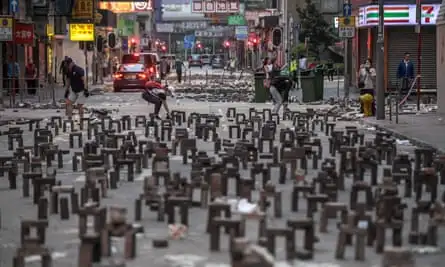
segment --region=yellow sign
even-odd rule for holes
[[[355,27],[356,18],[355,16],[351,16],[349,17],[339,17],[338,20],[339,27]]]
[[[94,30],[94,24],[70,24],[69,27],[69,32],[70,40],[73,41],[94,41],[95,37]]]
[[[72,19],[93,19],[93,7],[94,3],[92,2],[95,0],[75,0],[75,4],[72,11]]]
[[[106,2],[103,1],[99,2],[99,9],[112,11],[114,13],[123,13],[134,12],[133,3],[131,2]]]
[[[13,19],[9,17],[0,17],[1,22],[0,27],[0,41],[13,41]]]
[[[50,24],[46,24],[46,33],[48,37],[50,37],[54,36],[54,25]]]

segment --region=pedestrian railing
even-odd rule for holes
[[[0,93],[2,94],[3,104],[8,107],[15,107],[19,104],[25,102],[40,103],[56,101],[56,85],[51,80],[45,79],[21,78],[5,78],[0,81],[1,90]]]

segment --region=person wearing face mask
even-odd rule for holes
[[[359,77],[360,99],[362,103],[361,108],[361,112],[367,114],[367,115],[371,114],[371,115],[375,113],[375,104],[374,100],[376,81],[376,71],[372,64],[372,59],[367,59],[365,63],[360,70]],[[364,108],[363,101],[372,102],[370,109],[370,111],[368,111]]]

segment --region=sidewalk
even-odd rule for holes
[[[399,115],[399,123],[395,124],[395,117],[393,117],[393,121],[389,121],[389,117],[385,120],[376,120],[374,117],[361,119],[364,123],[389,132],[391,133],[396,137],[400,139],[410,140],[415,146],[426,147],[435,149],[438,153],[445,154],[445,140],[444,136],[445,130],[445,121],[440,114],[430,113],[429,114],[409,115]]]

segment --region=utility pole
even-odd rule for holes
[[[376,45],[377,47],[376,54],[377,58],[376,63],[377,72],[376,101],[376,120],[385,120],[385,95],[384,72],[384,0],[378,0],[379,10],[379,17],[377,39]]]
[[[420,0],[416,0],[416,16],[417,24],[415,30],[416,28],[417,36],[417,75],[419,75],[417,79],[417,111],[420,111],[421,93],[420,91],[421,87],[421,79],[420,75],[421,75],[422,48],[422,44],[421,25],[422,25],[421,18],[421,12],[422,14],[421,6],[421,2]]]
[[[349,98],[350,88],[351,83],[352,79],[352,38],[345,38],[344,41],[344,99]],[[345,0],[344,3],[343,14],[345,18],[349,20],[349,19],[351,12],[351,7],[350,2],[349,0]],[[348,22],[349,25],[352,22]],[[354,23],[355,25],[355,20]]]

